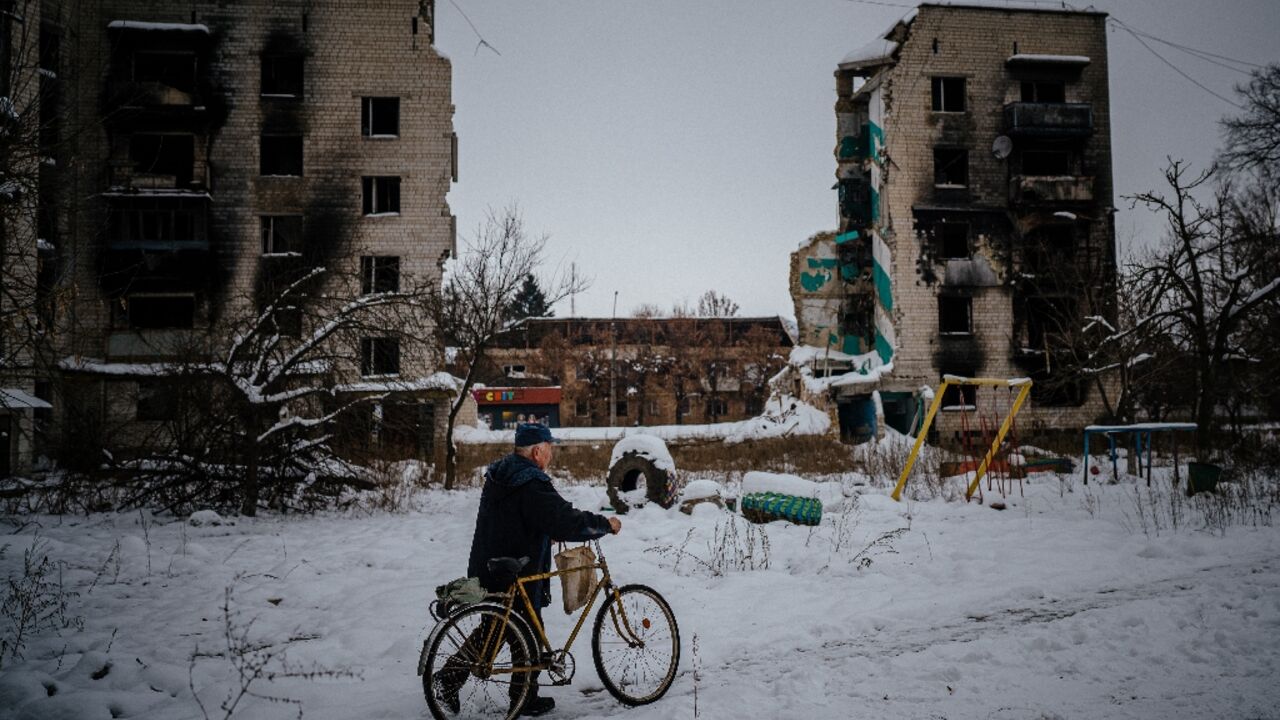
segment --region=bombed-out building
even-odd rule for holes
[[[266,313],[283,349],[312,335],[317,317],[307,312],[306,299],[386,293],[439,280],[442,263],[456,250],[456,224],[445,197],[458,176],[449,60],[434,48],[434,0],[378,0],[353,4],[331,0],[244,0],[239,2],[139,0],[5,2],[7,27],[22,28],[31,51],[20,54],[5,45],[4,70],[32,59],[37,88],[18,114],[38,117],[39,174],[28,195],[38,227],[27,233],[33,273],[47,266],[52,287],[43,354],[23,394],[48,399],[63,435],[110,427],[121,438],[142,435],[173,413],[166,369],[226,353],[239,319]],[[367,413],[370,427],[389,415],[402,416],[414,453],[435,453],[449,387],[434,377],[440,354],[423,332],[402,334],[388,324],[331,338],[345,347],[290,372],[324,374],[326,383],[387,396]],[[318,271],[320,278],[300,303],[272,304],[291,284]]]
[[[1088,316],[1112,317],[1115,264],[1105,13],[1090,11],[928,2],[838,63],[835,150],[839,230],[810,237],[792,256],[791,287],[803,347],[801,380],[836,404],[845,436],[866,439],[886,425],[906,433],[919,427],[930,391],[944,375],[1034,379],[1030,403],[1019,422],[1034,427],[1079,427],[1101,414],[1097,390],[1065,373],[1067,347]],[[943,408],[972,407],[971,389],[953,389]],[[943,411],[936,423],[944,429],[957,418]]]

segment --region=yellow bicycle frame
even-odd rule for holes
[[[618,592],[611,579],[606,562],[600,552],[600,560],[592,565],[537,574],[518,578],[506,593],[502,626],[509,625],[518,595],[527,611],[527,617],[534,630],[540,649],[552,653],[565,653],[573,645],[602,589],[618,598]],[[563,648],[557,649],[553,648],[539,619],[525,585],[571,573],[598,570],[602,571],[602,576],[595,586]],[[527,666],[513,666],[507,669],[495,669],[493,665],[501,645],[501,635],[493,636],[499,625],[495,624],[482,646],[483,669],[487,674],[536,672],[549,669],[550,665],[546,661]],[[624,609],[619,600],[616,604],[617,612],[612,614],[612,620],[619,635],[636,645],[643,646],[643,642],[630,627]]]

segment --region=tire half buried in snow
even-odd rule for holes
[[[612,506],[617,514],[624,514],[634,505],[638,506],[647,502],[656,503],[665,508],[669,508],[674,504],[677,494],[673,474],[657,466],[652,459],[639,452],[626,452],[611,466],[607,480],[608,496]]]

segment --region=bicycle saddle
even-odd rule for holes
[[[520,572],[530,561],[529,557],[525,556],[520,558],[504,557],[492,558],[487,561],[487,568],[499,584],[506,586],[514,582]]]

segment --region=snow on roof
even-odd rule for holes
[[[669,473],[675,471],[675,464],[665,443],[662,439],[655,435],[641,434],[629,434],[618,442],[613,448],[609,465],[611,469],[627,454],[634,454],[647,458],[659,469]]]
[[[338,392],[368,392],[372,393],[441,390],[456,394],[462,384],[462,380],[446,372],[441,371],[422,378],[412,379],[391,379],[380,381],[371,381],[340,385],[334,388]]]
[[[183,32],[193,32],[207,34],[211,32],[205,24],[192,24],[134,21],[124,20],[116,20],[108,23],[108,28],[112,30],[172,31]]]
[[[18,388],[0,388],[0,407],[8,409],[51,409],[51,405],[47,402],[36,397]]]
[[[1018,63],[1039,64],[1053,64],[1086,65],[1092,61],[1089,56],[1069,55],[1039,54],[1020,54],[1011,55],[1006,62],[1012,64]]]
[[[1106,13],[1094,9],[1090,6],[1086,8],[1076,8],[1071,6],[1066,2],[1052,2],[1044,0],[932,0],[921,3],[919,7],[938,6],[992,10],[1009,10],[1039,12],[1094,15],[1106,15]]]
[[[896,42],[882,38],[878,38],[850,52],[838,64],[839,69],[855,69],[884,63],[889,61],[900,45]]]

